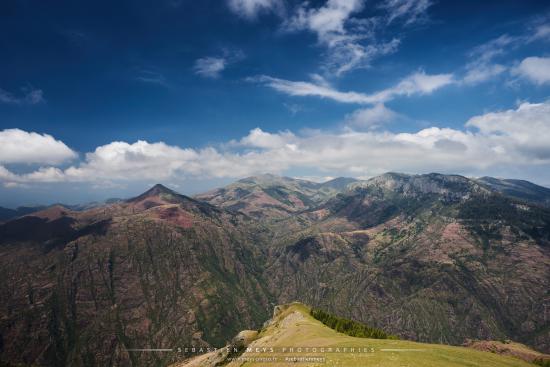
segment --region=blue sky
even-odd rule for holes
[[[0,207],[59,201],[73,203],[134,194],[159,181],[190,195],[250,175],[269,172],[319,180],[342,175],[366,178],[386,171],[459,173],[470,176],[491,175],[529,180],[550,186],[550,15],[550,3],[543,1],[330,0],[303,2],[282,0],[154,1],[61,1],[53,5],[40,1],[5,1],[0,5],[0,153]]]

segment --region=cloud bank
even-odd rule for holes
[[[66,145],[50,136],[16,130],[1,131],[3,146],[28,146],[25,156],[4,150],[1,155],[4,166],[0,166],[0,180],[5,186],[42,182],[119,182],[195,178],[236,178],[265,172],[278,173],[293,171],[315,172],[323,176],[338,174],[359,177],[371,176],[388,171],[419,172],[437,171],[469,174],[500,166],[550,168],[550,102],[537,103],[524,103],[513,109],[488,113],[470,118],[461,130],[448,128],[431,127],[412,133],[396,133],[385,131],[357,131],[352,128],[334,132],[320,131],[298,134],[288,131],[272,133],[256,128],[240,139],[224,143],[217,147],[211,146],[200,149],[178,147],[159,142],[138,141],[133,143],[115,142],[98,147],[92,152],[87,153],[81,162],[64,169],[56,167],[53,163],[73,158],[74,154]],[[25,161],[30,161],[53,164],[28,173],[16,174],[6,168],[6,164]],[[52,150],[45,151],[43,144],[22,144],[21,138],[47,143],[59,151],[52,156]],[[374,115],[384,113],[379,106]]]

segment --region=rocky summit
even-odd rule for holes
[[[397,336],[404,347],[414,342],[461,345],[468,340],[512,340],[543,352],[550,352],[550,213],[547,189],[528,182],[487,178],[474,179],[456,175],[388,173],[368,180],[340,178],[324,183],[267,175],[247,178],[225,187],[189,198],[159,184],[137,197],[77,210],[58,205],[13,218],[0,225],[0,360],[7,365],[91,366],[96,365],[129,366],[161,366],[188,361],[198,357],[180,347],[190,345],[207,348],[222,347],[242,330],[264,330],[263,338],[275,329],[261,329],[275,305],[299,301],[337,316],[359,322]],[[298,320],[277,319],[283,324],[311,323],[310,317],[300,307]],[[461,359],[459,350],[436,345],[447,353]],[[303,337],[294,329],[292,342]]]

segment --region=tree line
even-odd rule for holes
[[[354,337],[381,339],[399,339],[397,336],[388,334],[380,329],[374,328],[359,322],[352,320],[338,317],[319,309],[312,308],[310,312],[311,316],[320,321],[327,326],[341,333]]]

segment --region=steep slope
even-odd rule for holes
[[[465,338],[492,339],[508,338],[518,340],[546,351],[550,350],[550,334],[547,310],[550,300],[550,211],[505,197],[461,176],[387,174],[357,185],[354,189],[330,200],[320,209],[323,219],[271,248],[266,278],[280,303],[298,300],[330,310],[339,315],[356,319],[411,339],[430,342],[461,344]]]
[[[261,273],[263,258],[255,244],[259,242],[257,232],[249,228],[252,224],[245,216],[227,212],[178,194],[161,186],[155,186],[152,190],[128,201],[80,212],[57,208],[18,219],[0,226],[1,239],[0,250],[0,352],[1,360],[26,364],[83,366],[92,365],[109,365],[126,366],[167,365],[175,356],[158,353],[129,352],[128,349],[163,348],[192,343],[199,345],[221,344],[240,329],[257,325],[266,317],[269,301]]]
[[[384,367],[417,366],[428,367],[448,366],[452,367],[471,366],[495,367],[500,366],[528,366],[532,365],[519,359],[461,347],[455,347],[433,344],[425,344],[398,340],[355,338],[336,332],[310,316],[308,307],[298,303],[277,306],[272,319],[265,323],[259,333],[252,331],[241,332],[228,347],[231,352],[235,346],[241,353],[229,353],[225,349],[198,356],[190,360],[175,364],[171,367],[204,367],[224,365],[228,367],[237,366],[286,366],[297,364],[304,366],[363,366],[368,365]]]
[[[493,190],[508,196],[535,204],[550,206],[550,188],[543,187],[524,180],[503,179],[499,179],[491,177],[483,177],[476,180],[478,182],[485,185]]]
[[[267,174],[265,175],[246,178],[228,186],[198,195],[194,198],[234,211],[239,211],[253,217],[263,219],[277,219],[284,218],[311,208],[321,203],[328,198],[343,190],[357,180],[346,178],[339,178],[323,183],[319,183]]]

